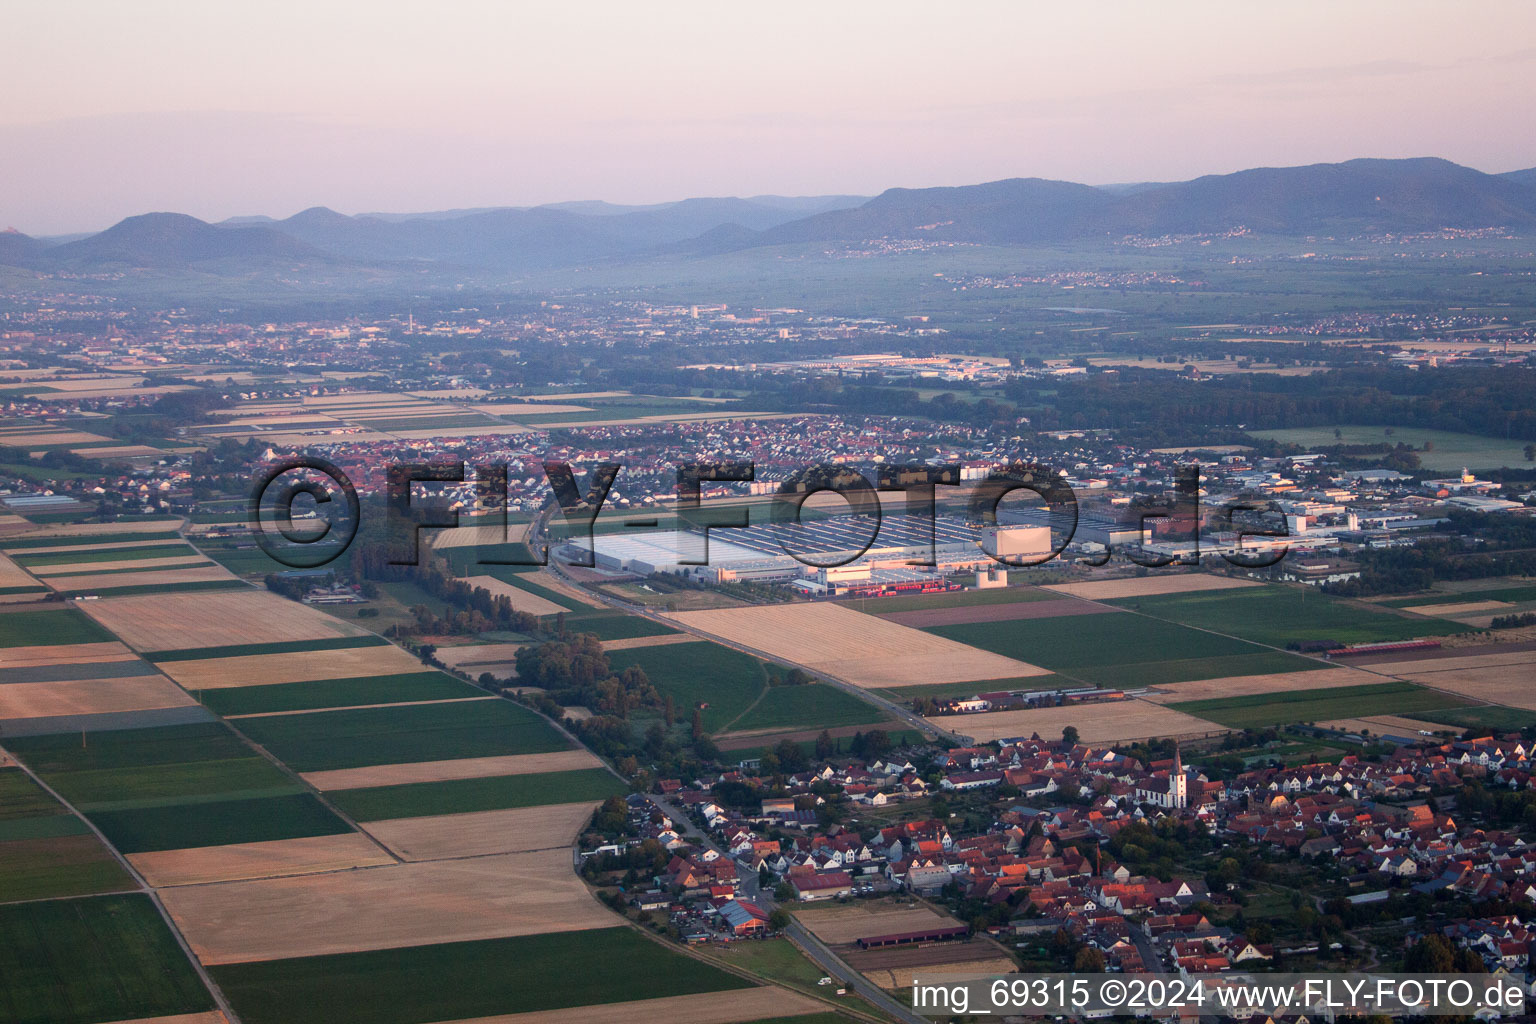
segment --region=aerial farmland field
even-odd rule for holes
[[[483,700],[441,702],[408,706],[319,711],[302,714],[239,719],[237,727],[298,772],[313,772],[387,764],[556,751],[570,747],[569,741],[535,713],[507,700],[489,697]]]
[[[214,1002],[146,895],[133,894],[0,905],[0,989],[0,1019],[31,1024],[90,1024],[197,1013],[213,1009]]]
[[[1112,602],[1118,606],[1199,628],[1231,634],[1261,644],[1282,647],[1290,643],[1326,642],[1336,645],[1382,642],[1451,635],[1470,631],[1468,627],[1457,623],[1402,614],[1319,593],[1305,586],[1265,586],[1234,592],[1183,594],[1175,596],[1129,597]]]
[[[625,792],[624,784],[604,767],[562,771],[519,774],[328,791],[328,799],[354,820],[369,821],[507,809],[598,800]]]
[[[332,1024],[325,1009],[339,1004],[358,1007],[372,1024],[427,1024],[439,1020],[468,1019],[716,991],[739,992],[749,988],[749,982],[655,944],[629,929],[609,927],[595,930],[390,949],[354,954],[227,965],[214,969],[215,978],[248,1024]],[[540,982],[579,960],[604,963],[604,970],[592,972],[590,982],[579,986],[550,986]]]
[[[198,700],[221,715],[242,715],[424,701],[450,700],[486,696],[485,692],[443,672],[419,671],[390,675],[353,677],[193,691]]]
[[[1233,728],[1261,728],[1292,723],[1354,718],[1387,711],[1404,714],[1462,707],[1470,703],[1452,695],[1422,688],[1406,682],[1389,682],[1384,684],[1254,695],[1181,702],[1168,705],[1169,709],[1208,719]]]

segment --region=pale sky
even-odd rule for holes
[[[891,186],[953,185],[1026,175],[1099,183],[1179,179],[1264,165],[1434,154],[1491,172],[1536,165],[1529,99],[1536,91],[1536,5],[1526,0],[1357,0],[911,3],[901,0],[583,2],[288,0],[0,0],[0,34],[8,41],[0,68],[0,223],[35,235],[101,229],[130,214],[169,209],[213,220],[244,214],[288,215],[315,204],[344,212],[407,211],[592,199],[641,204],[704,195],[875,193]]]

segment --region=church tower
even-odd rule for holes
[[[1187,786],[1187,780],[1183,767],[1180,749],[1176,743],[1174,760],[1169,777],[1168,805],[1173,808],[1182,809],[1188,806]]]

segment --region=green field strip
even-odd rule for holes
[[[1104,602],[1115,606],[1271,646],[1327,642],[1338,645],[1397,641],[1467,632],[1471,627],[1446,621],[1375,610],[1366,605],[1335,598],[1306,587],[1266,586],[1214,592],[1127,598]]]
[[[79,733],[8,738],[7,748],[22,759],[35,771],[45,776],[56,773],[182,764],[254,757],[254,753],[233,731],[220,721],[96,732],[83,742]]]
[[[1384,714],[1402,714],[1468,706],[1465,699],[1405,682],[1385,682],[1379,684],[1265,694],[1172,703],[1166,707],[1233,728],[1261,728],[1300,722],[1316,722]]]
[[[179,541],[129,548],[114,548],[86,551],[69,551],[34,554],[19,552],[11,555],[12,559],[24,567],[29,568],[66,564],[156,559],[181,555],[195,556],[200,553],[190,545]]]
[[[309,792],[288,795],[176,804],[90,813],[90,818],[115,847],[126,854],[342,834],[353,830]]]
[[[59,813],[35,817],[0,819],[0,842],[61,837],[67,836],[89,834],[89,829],[82,820],[60,808]]]
[[[241,719],[236,727],[296,771],[312,772],[390,764],[557,751],[571,748],[565,736],[534,712],[506,700],[497,700],[322,711],[296,715]]]
[[[653,647],[638,647],[607,652],[612,670],[617,673],[631,666],[640,667],[660,693],[671,696],[685,721],[692,708],[707,702],[701,714],[705,731],[712,732],[722,729],[746,712],[768,687],[767,667],[760,659],[710,641],[701,640]]]
[[[631,639],[635,638],[677,634],[677,630],[649,619],[620,612],[600,612],[589,615],[567,615],[565,622],[567,630],[572,633],[589,633],[602,640]],[[547,628],[552,623],[553,619],[547,616],[544,621]]]
[[[0,841],[0,903],[90,895],[99,893],[135,890],[138,886],[108,849],[93,834]]]
[[[62,607],[56,610],[13,612],[0,611],[0,647],[54,646],[115,641],[116,637],[73,607]]]
[[[250,585],[238,579],[177,582],[168,582],[128,586],[100,587],[91,588],[88,592],[98,597],[119,597],[149,594],[175,593],[240,589],[247,589]]]
[[[281,641],[220,646],[149,651],[142,654],[148,661],[167,662],[244,656],[253,655],[348,649],[388,645],[388,641],[376,635],[368,634],[360,636],[325,638],[311,640]]]
[[[140,542],[153,540],[157,534],[166,534],[167,544],[174,543],[168,538],[175,538],[180,524],[169,524],[165,530],[130,532],[69,535],[37,538],[26,538],[0,541],[0,549],[8,553],[40,548]]]
[[[207,1012],[215,1003],[148,896],[135,894],[0,905],[0,1007],[0,1019],[9,1024],[93,1024]]]
[[[48,574],[46,580],[56,580],[92,576],[116,576],[126,574],[132,575],[147,572],[159,572],[173,570],[204,568],[216,565],[212,560],[198,560],[176,565],[146,566],[123,567],[110,569],[90,569]]]
[[[728,725],[729,732],[740,732],[773,729],[804,729],[877,724],[888,720],[887,713],[866,701],[830,685],[816,683],[797,686],[771,687],[748,712]]]
[[[1517,732],[1536,725],[1536,711],[1495,705],[1485,705],[1460,708],[1447,708],[1430,712],[1403,712],[1400,717],[1464,728],[1485,729],[1498,732]]]
[[[245,1024],[337,1024],[336,1007],[347,1007],[348,1019],[376,1024],[418,1024],[749,988],[756,984],[648,939],[629,928],[620,927],[219,966],[209,970]],[[580,984],[554,984],[551,979],[572,978],[572,971],[580,971]]]
[[[371,821],[474,812],[598,800],[627,792],[626,786],[606,769],[594,768],[559,772],[537,773],[331,791],[326,798],[355,821]]]
[[[487,695],[481,689],[442,672],[421,672],[191,691],[201,703],[221,715],[243,715],[290,711],[353,707],[364,705],[460,699]]]

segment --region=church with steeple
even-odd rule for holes
[[[1165,773],[1157,771],[1136,787],[1135,797],[1138,803],[1144,803],[1167,809],[1185,809],[1188,805],[1188,779],[1182,763],[1181,751],[1176,744],[1172,767]]]

